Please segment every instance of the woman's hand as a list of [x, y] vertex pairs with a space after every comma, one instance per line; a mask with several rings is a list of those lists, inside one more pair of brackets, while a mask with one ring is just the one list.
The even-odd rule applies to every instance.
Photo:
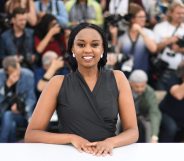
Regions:
[[107, 140], [97, 142], [89, 143], [88, 142], [87, 146], [92, 148], [93, 150], [93, 154], [99, 156], [104, 155], [102, 156], [106, 156], [108, 154], [112, 155], [112, 151], [114, 147], [111, 141], [109, 140], [111, 139], [105, 139]]
[[51, 34], [51, 36], [53, 36], [59, 33], [60, 33], [61, 29], [60, 25], [58, 24], [54, 25], [51, 29], [50, 27], [49, 34]]
[[90, 154], [94, 153], [94, 148], [90, 146], [87, 146], [87, 144], [91, 143], [87, 140], [81, 137], [76, 135], [72, 135], [71, 142], [71, 143], [79, 152], [83, 152], [83, 151], [87, 153], [91, 153]]

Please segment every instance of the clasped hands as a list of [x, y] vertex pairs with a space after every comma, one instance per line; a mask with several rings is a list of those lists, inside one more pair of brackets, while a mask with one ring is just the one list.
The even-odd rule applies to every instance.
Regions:
[[79, 136], [75, 135], [74, 134], [71, 140], [71, 144], [80, 152], [84, 152], [98, 156], [105, 156], [109, 154], [110, 155], [112, 155], [113, 145], [111, 141], [109, 140], [111, 139], [106, 139], [102, 141], [93, 142], [89, 142], [89, 141]]

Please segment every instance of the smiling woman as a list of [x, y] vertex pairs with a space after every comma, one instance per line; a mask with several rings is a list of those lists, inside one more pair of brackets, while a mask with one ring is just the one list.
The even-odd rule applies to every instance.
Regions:
[[[82, 23], [73, 29], [70, 35], [68, 43], [68, 52], [70, 56], [70, 62], [75, 65], [73, 67], [73, 72], [65, 76], [56, 76], [51, 79], [41, 95], [37, 104], [30, 123], [26, 132], [25, 139], [26, 142], [38, 142], [60, 144], [71, 144], [80, 151], [84, 151], [96, 155], [104, 155], [111, 154], [113, 148], [123, 146], [137, 141], [138, 137], [138, 132], [134, 105], [129, 84], [122, 72], [118, 71], [110, 71], [103, 68], [106, 62], [107, 52], [107, 42], [103, 32], [98, 26], [86, 23]], [[60, 133], [58, 134], [46, 132], [47, 125], [55, 109], [57, 110], [59, 122]], [[120, 115], [123, 131], [123, 132], [115, 136], [118, 114]]]

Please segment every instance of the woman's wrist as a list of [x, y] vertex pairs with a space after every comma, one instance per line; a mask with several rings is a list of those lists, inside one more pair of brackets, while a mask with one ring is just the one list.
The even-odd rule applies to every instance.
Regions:
[[69, 134], [69, 142], [72, 144], [74, 141], [76, 137], [76, 135], [74, 134]]

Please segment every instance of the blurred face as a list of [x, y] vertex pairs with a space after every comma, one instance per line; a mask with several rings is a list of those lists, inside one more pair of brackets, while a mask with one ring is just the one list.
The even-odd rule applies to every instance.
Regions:
[[103, 44], [101, 35], [95, 30], [90, 28], [85, 28], [87, 29], [83, 29], [76, 35], [73, 46], [72, 51], [75, 55], [76, 61], [77, 59], [78, 67], [83, 67], [88, 68], [97, 67], [97, 65], [100, 59], [100, 57], [103, 53]]
[[20, 67], [19, 63], [17, 63], [16, 68], [11, 66], [9, 66], [6, 72], [8, 75], [8, 76], [12, 75], [16, 76], [15, 77], [20, 75]]
[[132, 24], [133, 23], [139, 24], [141, 27], [145, 26], [146, 19], [146, 15], [144, 11], [139, 11], [141, 12], [138, 12], [132, 20]]
[[177, 23], [180, 23], [184, 21], [184, 8], [179, 6], [175, 8], [171, 14], [172, 20], [173, 21]]
[[139, 95], [140, 95], [145, 91], [146, 87], [146, 82], [137, 83], [133, 82], [130, 82], [131, 87], [133, 91], [134, 92]]
[[51, 21], [48, 27], [48, 32], [53, 26], [58, 25], [59, 25], [57, 21], [56, 20], [52, 20], [54, 21]]
[[20, 30], [24, 30], [25, 27], [27, 22], [27, 14], [17, 14], [12, 20], [14, 27], [18, 28]]

